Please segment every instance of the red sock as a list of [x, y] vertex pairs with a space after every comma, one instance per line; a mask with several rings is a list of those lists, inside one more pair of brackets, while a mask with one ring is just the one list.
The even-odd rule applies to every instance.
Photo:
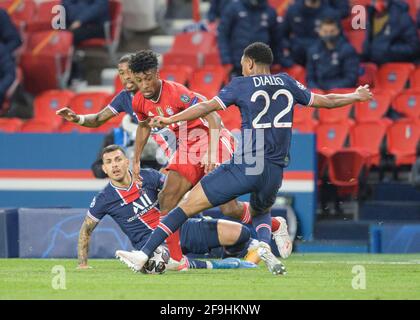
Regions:
[[252, 221], [252, 219], [250, 214], [249, 205], [250, 207], [249, 202], [243, 202], [243, 213], [241, 217], [241, 222], [247, 224], [251, 223]]
[[179, 230], [177, 230], [171, 235], [166, 239], [166, 243], [167, 243], [171, 258], [172, 258], [177, 261], [181, 260], [183, 256], [182, 250], [180, 244], [180, 235]]
[[280, 226], [280, 222], [276, 219], [274, 218], [271, 219], [272, 225], [272, 232], [274, 232], [278, 230]]

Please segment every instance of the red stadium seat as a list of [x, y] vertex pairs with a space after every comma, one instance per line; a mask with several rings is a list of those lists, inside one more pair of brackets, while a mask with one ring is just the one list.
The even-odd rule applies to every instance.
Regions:
[[194, 72], [191, 77], [189, 86], [190, 90], [195, 91], [202, 94], [210, 99], [216, 95], [217, 95], [221, 88], [226, 82], [226, 76], [225, 69], [221, 66], [206, 66]]
[[29, 0], [20, 1], [12, 0], [2, 0], [0, 7], [8, 11], [11, 18], [15, 25], [19, 27], [21, 30], [25, 30], [26, 25], [33, 17], [37, 12], [37, 6], [34, 0]]
[[365, 85], [367, 84], [371, 86], [369, 87], [374, 87], [375, 76], [378, 70], [378, 68], [376, 64], [372, 63], [361, 63], [359, 68], [359, 72], [358, 85]]
[[60, 126], [59, 131], [61, 133], [70, 133], [74, 132], [85, 133], [90, 133], [92, 132], [92, 128], [85, 127], [71, 122], [67, 122], [67, 121]]
[[420, 2], [417, 0], [404, 0], [409, 6], [409, 13], [414, 22], [418, 21], [417, 20], [417, 10], [420, 9]]
[[218, 113], [222, 119], [224, 126], [229, 130], [240, 130], [242, 121], [241, 115], [238, 107], [234, 106], [230, 106], [229, 108], [225, 110], [221, 110], [217, 111]]
[[313, 119], [314, 117], [315, 108], [297, 105], [294, 107], [293, 114], [293, 123], [298, 123]]
[[78, 114], [93, 114], [98, 112], [108, 105], [110, 97], [109, 94], [102, 92], [88, 92], [84, 93], [80, 93], [74, 96], [70, 102], [70, 108]]
[[387, 112], [391, 104], [391, 96], [384, 91], [382, 92], [374, 94], [373, 100], [365, 102], [359, 102], [355, 104], [355, 118], [357, 122], [368, 122], [375, 121], [379, 120], [383, 118]]
[[366, 30], [361, 29], [363, 30], [355, 30], [347, 31], [345, 34], [347, 38], [350, 43], [354, 48], [359, 55], [363, 52], [363, 44], [365, 40], [366, 36]]
[[[410, 88], [414, 89], [415, 88], [420, 88], [420, 66], [418, 66], [416, 70], [412, 72], [411, 76], [410, 77]], [[420, 33], [419, 36], [420, 38]]]
[[0, 133], [14, 133], [19, 131], [22, 126], [23, 123], [21, 119], [15, 118], [0, 118]]
[[381, 66], [378, 71], [375, 78], [375, 88], [379, 88], [385, 90], [393, 90], [395, 95], [403, 90], [408, 80], [410, 75], [415, 68], [413, 64], [409, 63], [388, 63]]
[[338, 192], [339, 196], [351, 195], [353, 197], [357, 195], [359, 188], [359, 178], [366, 163], [366, 160], [363, 154], [357, 150], [346, 149], [342, 149], [331, 155], [328, 160], [328, 165], [329, 179], [332, 184], [338, 187]]
[[343, 148], [344, 144], [349, 133], [350, 125], [348, 121], [342, 121], [344, 122], [330, 123], [322, 123], [318, 125], [316, 129], [317, 141], [317, 151], [327, 156], [342, 148]]
[[193, 71], [194, 70], [190, 67], [185, 65], [165, 65], [159, 72], [161, 79], [163, 79], [177, 82], [186, 85], [188, 82], [190, 78]]
[[25, 88], [30, 92], [35, 95], [43, 91], [51, 89], [55, 89], [66, 86], [70, 73], [73, 51], [73, 36], [71, 32], [63, 31], [46, 31], [42, 32], [37, 32], [29, 34], [26, 51], [21, 55], [21, 66], [25, 76], [24, 79]]
[[285, 72], [289, 74], [290, 76], [298, 81], [303, 84], [306, 85], [306, 72], [305, 68], [299, 65], [295, 64], [295, 65], [289, 68], [285, 68], [281, 70], [281, 72]]
[[187, 65], [195, 69], [199, 67], [203, 64], [204, 56], [209, 53], [214, 51], [213, 47], [216, 46], [216, 36], [210, 32], [196, 32], [192, 33], [181, 33], [176, 35], [173, 46], [169, 52], [163, 55], [163, 65]]
[[350, 119], [349, 115], [352, 108], [352, 106], [346, 106], [341, 108], [327, 109], [323, 108], [318, 110], [319, 119], [321, 123], [333, 123], [340, 122], [346, 120], [350, 120]]
[[420, 118], [420, 88], [416, 89], [418, 90], [412, 89], [414, 90], [407, 90], [401, 93], [394, 99], [393, 104], [393, 109], [407, 117], [416, 119]]
[[21, 131], [21, 132], [26, 133], [52, 133], [56, 130], [56, 126], [53, 124], [45, 122], [27, 122], [22, 126]]
[[111, 20], [110, 22], [106, 22], [104, 25], [105, 38], [99, 38], [89, 39], [84, 41], [77, 46], [81, 48], [92, 47], [103, 47], [107, 48], [110, 57], [113, 61], [116, 60], [116, 51], [118, 47], [120, 41], [120, 37], [122, 28], [122, 3], [118, 0], [109, 0], [109, 8]]
[[36, 97], [34, 101], [34, 118], [27, 122], [46, 122], [54, 126], [54, 127], [58, 127], [62, 122], [62, 118], [56, 115], [56, 111], [64, 107], [69, 106], [71, 100], [75, 95], [72, 91], [66, 90], [49, 90]]
[[350, 130], [350, 145], [352, 149], [357, 149], [363, 152], [369, 160], [369, 164], [379, 166], [380, 160], [380, 147], [386, 133], [386, 127], [379, 121], [374, 122], [369, 122], [359, 123], [353, 126]]
[[27, 23], [26, 30], [27, 32], [46, 31], [52, 31], [51, 21], [55, 15], [52, 11], [53, 7], [57, 5], [61, 5], [61, 0], [45, 0], [38, 3], [37, 8], [37, 12], [31, 18]]
[[304, 119], [303, 121], [297, 122], [293, 121], [293, 130], [298, 132], [301, 133], [314, 133], [318, 124], [318, 121], [314, 119]]
[[420, 134], [420, 126], [418, 121], [409, 119], [402, 119], [395, 122], [388, 128], [387, 133], [387, 149], [388, 153], [395, 156], [395, 163], [397, 166], [404, 165], [409, 165], [413, 164], [416, 159], [416, 148]]

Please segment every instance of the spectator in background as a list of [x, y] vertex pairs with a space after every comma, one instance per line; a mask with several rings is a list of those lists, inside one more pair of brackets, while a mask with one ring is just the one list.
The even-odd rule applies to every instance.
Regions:
[[254, 42], [262, 42], [268, 44], [273, 50], [275, 63], [280, 64], [285, 67], [289, 67], [293, 64], [292, 60], [284, 55], [280, 27], [275, 10], [267, 4], [267, 0], [240, 0], [233, 1], [226, 7], [222, 13], [218, 29], [218, 43], [222, 64], [229, 64], [233, 65], [233, 75], [242, 75], [242, 70], [240, 62], [244, 49], [250, 44]]
[[[207, 16], [210, 23], [216, 22], [220, 18], [222, 13], [225, 8], [232, 0], [210, 0], [210, 8]], [[234, 0], [232, 1], [236, 1], [238, 0]]]
[[326, 0], [296, 0], [288, 9], [284, 19], [281, 24], [282, 34], [282, 38], [286, 39], [286, 45], [290, 50], [294, 62], [304, 66], [306, 62], [307, 49], [318, 39], [317, 29], [323, 19], [328, 18], [340, 20], [340, 16], [339, 12], [329, 5]]
[[367, 22], [366, 39], [363, 46], [363, 60], [370, 61], [379, 64], [391, 62], [412, 62], [420, 54], [420, 44], [415, 24], [410, 16], [408, 11], [409, 7], [406, 3], [399, 0], [373, 0], [367, 11]]
[[307, 74], [307, 83], [309, 88], [318, 88], [324, 90], [328, 90], [336, 88], [349, 88], [356, 87], [358, 79], [358, 73], [359, 59], [357, 53], [353, 47], [349, 44], [347, 40], [341, 33], [340, 27], [337, 21], [332, 19], [323, 20], [319, 29], [319, 40], [314, 43], [308, 51], [307, 64], [306, 68]]
[[0, 43], [3, 44], [5, 50], [9, 52], [12, 55], [15, 50], [22, 45], [22, 41], [19, 32], [11, 20], [6, 10], [0, 9]]
[[350, 12], [350, 8], [349, 1], [347, 0], [328, 0], [327, 3], [338, 12], [341, 19], [347, 18], [349, 16]]
[[0, 114], [3, 114], [2, 109], [5, 98], [8, 90], [15, 80], [16, 76], [16, 66], [14, 60], [11, 55], [8, 48], [4, 45], [0, 43]]
[[85, 40], [93, 38], [105, 38], [104, 29], [104, 23], [110, 20], [109, 4], [109, 0], [62, 0], [62, 3], [66, 10], [66, 21], [69, 30], [73, 32], [74, 38], [74, 44], [76, 45]]

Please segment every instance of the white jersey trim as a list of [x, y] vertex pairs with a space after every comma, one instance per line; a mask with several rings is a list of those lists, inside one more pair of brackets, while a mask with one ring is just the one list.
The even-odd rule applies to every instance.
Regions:
[[212, 99], [214, 99], [219, 103], [223, 110], [226, 110], [227, 108], [223, 101], [217, 96], [216, 96]]
[[100, 220], [92, 215], [89, 210], [87, 213], [87, 216], [91, 219], [96, 222], [99, 222]]

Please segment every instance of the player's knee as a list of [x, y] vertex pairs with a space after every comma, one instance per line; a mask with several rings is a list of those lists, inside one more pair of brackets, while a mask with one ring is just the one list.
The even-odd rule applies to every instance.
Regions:
[[241, 225], [241, 230], [237, 240], [236, 239], [236, 244], [241, 244], [245, 243], [250, 239], [251, 235], [251, 233], [247, 226]]
[[234, 256], [241, 252], [245, 249], [246, 245], [250, 239], [251, 237], [251, 233], [249, 229], [245, 226], [241, 226], [241, 229], [239, 235], [236, 240], [232, 245], [224, 246], [224, 253], [228, 256]]
[[182, 196], [175, 190], [171, 191], [172, 190], [167, 190], [163, 189], [158, 195], [158, 200], [162, 211], [166, 210], [170, 210], [176, 206]]
[[241, 219], [243, 213], [243, 209], [239, 204], [238, 202], [231, 201], [227, 203], [222, 205], [219, 207], [223, 215], [234, 218], [239, 219]]

